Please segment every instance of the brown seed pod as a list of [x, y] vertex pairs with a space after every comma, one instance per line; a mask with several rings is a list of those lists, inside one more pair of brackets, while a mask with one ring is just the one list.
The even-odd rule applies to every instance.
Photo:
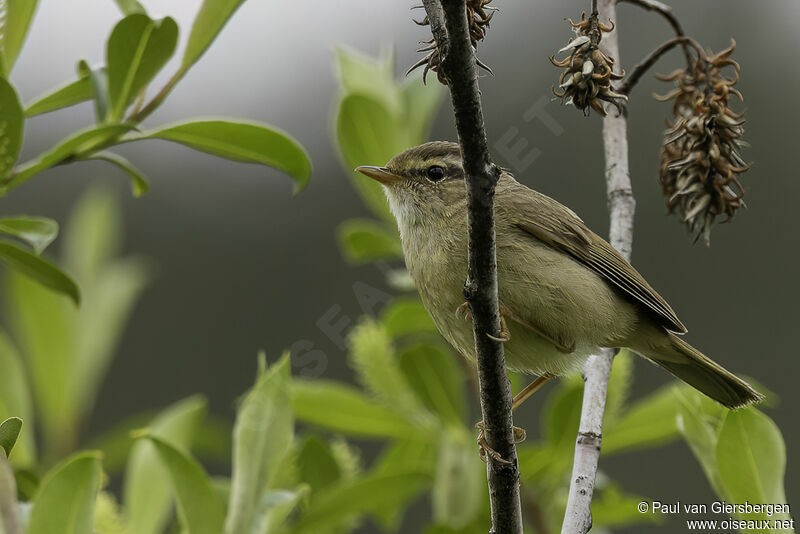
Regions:
[[587, 19], [585, 11], [578, 22], [567, 19], [577, 36], [558, 52], [570, 52], [567, 57], [559, 61], [553, 55], [549, 59], [554, 66], [564, 69], [559, 79], [559, 87], [552, 92], [566, 104], [571, 104], [587, 114], [590, 108], [602, 115], [606, 115], [602, 101], [608, 102], [616, 106], [619, 112], [622, 112], [622, 104], [627, 100], [627, 96], [614, 92], [610, 81], [624, 78], [624, 73], [618, 74], [613, 72], [614, 60], [602, 52], [599, 47], [603, 32], [611, 32], [614, 27], [613, 21], [607, 26], [599, 22], [597, 13], [594, 13]]
[[729, 106], [732, 94], [742, 101], [742, 95], [734, 86], [739, 78], [739, 64], [729, 58], [735, 47], [733, 40], [730, 47], [716, 55], [698, 55], [690, 68], [676, 70], [665, 76], [657, 76], [661, 80], [674, 82], [676, 87], [665, 95], [655, 97], [662, 101], [673, 100], [673, 119], [669, 121], [662, 146], [659, 179], [670, 213], [679, 210], [695, 241], [701, 237], [710, 245], [711, 228], [718, 216], [726, 216], [725, 222], [731, 219], [739, 208], [745, 206], [743, 199], [744, 189], [738, 177], [751, 166], [740, 156], [744, 123], [743, 112], [737, 114]]
[[[494, 0], [466, 0], [466, 7], [470, 38], [473, 48], [477, 49], [478, 42], [484, 40], [489, 24], [497, 9], [488, 5]], [[447, 85], [447, 80], [441, 69], [441, 58], [434, 38], [419, 42], [423, 46], [416, 51], [427, 54], [406, 72], [406, 76], [416, 69], [423, 66], [423, 82], [425, 82], [428, 71], [435, 72], [440, 83]], [[423, 20], [414, 20], [418, 25], [427, 26], [431, 23], [426, 15]], [[489, 67], [476, 58], [476, 64], [487, 72], [492, 73]], [[417, 9], [424, 6], [416, 6]]]

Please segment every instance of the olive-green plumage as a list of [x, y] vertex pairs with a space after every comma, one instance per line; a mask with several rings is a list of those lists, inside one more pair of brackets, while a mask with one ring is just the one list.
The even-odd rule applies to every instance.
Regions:
[[[508, 367], [522, 372], [561, 374], [577, 368], [596, 347], [628, 347], [727, 407], [738, 407], [761, 399], [760, 393], [677, 337], [687, 331], [669, 305], [615, 249], [587, 227], [575, 213], [554, 200], [517, 182], [510, 173], [504, 170], [497, 185], [494, 199], [498, 266], [499, 302], [510, 336], [504, 347]], [[392, 211], [398, 222], [407, 267], [416, 284], [424, 304], [443, 336], [463, 355], [474, 359], [474, 340], [470, 322], [456, 312], [464, 302], [462, 291], [467, 269], [466, 192], [459, 148], [456, 143], [432, 142], [408, 150], [394, 157], [385, 167], [359, 167], [361, 172], [383, 183]]]

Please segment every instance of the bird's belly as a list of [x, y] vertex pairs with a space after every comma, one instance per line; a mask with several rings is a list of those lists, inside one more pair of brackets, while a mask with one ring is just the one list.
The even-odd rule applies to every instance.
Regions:
[[[632, 305], [622, 298], [598, 275], [554, 250], [544, 247], [535, 254], [502, 255], [512, 260], [497, 265], [500, 303], [512, 310], [516, 315], [554, 339], [562, 340], [567, 345], [574, 343], [574, 351], [568, 354], [563, 352], [549, 340], [530, 329], [510, 319], [506, 320], [511, 339], [504, 344], [507, 366], [513, 370], [539, 374], [546, 372], [559, 375], [579, 369], [586, 357], [599, 346], [613, 346], [612, 340], [623, 339], [636, 325], [636, 312]], [[471, 321], [463, 316], [458, 317], [455, 312], [464, 301], [462, 291], [466, 273], [466, 258], [445, 257], [440, 252], [435, 261], [427, 261], [424, 266], [409, 265], [424, 304], [440, 332], [464, 356], [474, 360], [474, 340]]]

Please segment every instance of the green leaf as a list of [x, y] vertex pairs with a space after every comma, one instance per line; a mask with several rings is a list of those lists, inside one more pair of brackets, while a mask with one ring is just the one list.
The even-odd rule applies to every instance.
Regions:
[[26, 422], [16, 442], [13, 464], [17, 466], [28, 467], [33, 465], [35, 461], [35, 445], [33, 437], [33, 405], [29, 389], [27, 376], [20, 356], [16, 348], [3, 330], [0, 329], [0, 380], [0, 420], [16, 415]]
[[13, 268], [44, 286], [70, 297], [76, 305], [80, 304], [80, 291], [75, 281], [57, 267], [49, 262], [11, 243], [0, 242], [0, 259]]
[[406, 380], [404, 375], [400, 369], [391, 339], [383, 326], [370, 319], [361, 322], [354, 328], [349, 337], [350, 346], [348, 356], [349, 364], [355, 371], [361, 384], [389, 408], [417, 423], [424, 424], [433, 424], [430, 415]]
[[174, 52], [178, 36], [178, 27], [174, 20], [169, 17], [156, 21], [141, 13], [135, 13], [124, 17], [114, 28], [108, 40], [106, 51], [109, 96], [111, 106], [110, 117], [113, 122], [122, 118], [127, 108], [167, 62]]
[[3, 5], [3, 23], [0, 27], [0, 64], [4, 66], [4, 71], [0, 77], [7, 77], [11, 71], [24, 42], [31, 21], [37, 5], [37, 0], [4, 0]]
[[34, 500], [25, 534], [89, 534], [92, 529], [96, 496], [99, 490], [102, 472], [100, 455], [95, 452], [83, 452], [73, 456], [49, 472], [43, 480]]
[[58, 233], [58, 224], [54, 220], [42, 217], [15, 217], [0, 219], [0, 233], [13, 236], [24, 241], [32, 247], [36, 254], [40, 254], [56, 237]]
[[32, 117], [68, 107], [90, 100], [94, 97], [94, 91], [91, 79], [88, 72], [77, 80], [69, 83], [58, 88], [47, 94], [40, 97], [30, 104], [25, 110], [25, 117]]
[[356, 389], [337, 382], [317, 379], [312, 381], [294, 380], [291, 387], [293, 413], [298, 420], [327, 428], [335, 431], [363, 437], [398, 438], [406, 438], [420, 433], [419, 429], [411, 424], [402, 416], [396, 412], [374, 402]]
[[261, 499], [268, 489], [273, 489], [271, 479], [280, 462], [286, 461], [287, 452], [291, 449], [294, 437], [294, 422], [290, 407], [290, 359], [286, 354], [280, 361], [260, 375], [255, 385], [244, 399], [238, 413], [234, 430], [234, 445], [232, 486], [225, 531], [231, 534], [251, 532], [260, 504]]
[[437, 333], [436, 327], [427, 311], [417, 297], [398, 297], [391, 302], [382, 312], [381, 321], [390, 336], [396, 338], [407, 335], [425, 332]]
[[[158, 453], [153, 444], [143, 439], [135, 443], [132, 449], [125, 475], [123, 491], [123, 499], [130, 532], [140, 534], [154, 534], [162, 532], [167, 520], [172, 500], [169, 484], [169, 475], [158, 458]], [[194, 435], [206, 412], [206, 401], [200, 397], [190, 397], [172, 405], [163, 411], [152, 421], [148, 429], [149, 435], [167, 441], [176, 447], [187, 450], [192, 441]]]
[[609, 380], [607, 394], [606, 405], [603, 424], [607, 427], [611, 425], [622, 415], [623, 409], [628, 399], [633, 378], [633, 367], [634, 357], [628, 349], [623, 349], [613, 358], [612, 368]]
[[[336, 133], [339, 149], [346, 166], [351, 170], [360, 165], [383, 165], [403, 149], [408, 148], [401, 124], [384, 103], [371, 97], [359, 94], [351, 94], [344, 97], [340, 103], [336, 112]], [[357, 191], [374, 214], [388, 221], [394, 220], [389, 210], [387, 201], [379, 183], [359, 173], [353, 171], [349, 173]]]
[[377, 511], [391, 506], [396, 502], [402, 502], [410, 495], [416, 495], [431, 481], [428, 475], [417, 473], [407, 473], [394, 475], [375, 475], [334, 486], [318, 497], [314, 504], [294, 526], [292, 534], [327, 532], [351, 518], [360, 514]]
[[485, 489], [486, 470], [482, 464], [475, 461], [475, 445], [474, 438], [467, 434], [464, 427], [459, 427], [443, 433], [440, 444], [432, 493], [433, 516], [437, 523], [455, 528], [462, 528], [476, 518], [477, 514], [482, 514]]
[[129, 15], [139, 13], [146, 14], [144, 7], [136, 0], [114, 0], [121, 12], [125, 15]]
[[91, 449], [100, 451], [103, 455], [104, 471], [111, 476], [116, 476], [121, 474], [127, 463], [134, 443], [131, 438], [131, 433], [146, 426], [154, 418], [154, 412], [141, 412], [115, 422], [110, 428], [106, 429], [98, 436], [93, 437], [86, 446]]
[[592, 512], [593, 527], [600, 529], [620, 528], [649, 523], [663, 522], [664, 514], [644, 513], [638, 512], [637, 505], [646, 499], [637, 495], [630, 495], [623, 493], [615, 484], [596, 492], [595, 497], [592, 502], [591, 512]]
[[309, 486], [300, 486], [296, 489], [291, 491], [287, 490], [275, 490], [267, 492], [263, 495], [261, 500], [257, 518], [254, 524], [254, 528], [248, 532], [260, 534], [271, 534], [285, 531], [284, 529], [288, 517], [298, 506], [303, 499], [309, 494]]
[[23, 425], [23, 421], [18, 417], [11, 417], [1, 422], [0, 425], [0, 446], [4, 451], [7, 458], [14, 447]]
[[543, 414], [544, 428], [547, 440], [553, 450], [560, 450], [572, 452], [572, 445], [578, 432], [582, 404], [583, 388], [583, 381], [567, 380], [562, 380], [554, 392], [548, 396]]
[[626, 412], [613, 421], [604, 429], [602, 454], [607, 455], [627, 451], [638, 450], [662, 445], [675, 440], [679, 437], [676, 419], [678, 411], [678, 405], [673, 386], [668, 386], [654, 392], [633, 404]]
[[441, 104], [444, 94], [441, 84], [435, 83], [423, 84], [420, 73], [412, 76], [408, 76], [406, 81], [402, 88], [402, 94], [404, 102], [406, 128], [408, 135], [408, 146], [415, 146], [422, 143], [428, 139], [430, 127]]
[[111, 124], [91, 128], [78, 133], [62, 141], [56, 146], [35, 160], [24, 164], [10, 182], [6, 184], [4, 189], [0, 189], [0, 195], [18, 186], [34, 175], [62, 162], [70, 157], [82, 157], [117, 138], [121, 135], [135, 128], [132, 124]]
[[0, 449], [0, 534], [19, 534], [22, 532], [18, 523], [18, 513], [17, 488], [13, 469], [6, 456], [4, 451]]
[[293, 137], [283, 131], [265, 124], [219, 120], [187, 122], [144, 133], [140, 136], [130, 137], [128, 141], [144, 139], [162, 139], [183, 144], [197, 150], [236, 161], [266, 165], [284, 172], [295, 180], [295, 189], [298, 193], [307, 185], [311, 174], [311, 163], [305, 151]]
[[314, 494], [340, 480], [343, 476], [342, 469], [333, 453], [329, 444], [320, 438], [314, 435], [305, 437], [300, 448], [297, 461], [297, 465], [300, 475], [300, 480], [308, 485]]
[[674, 389], [678, 404], [677, 427], [700, 464], [711, 486], [718, 495], [724, 495], [722, 483], [717, 465], [716, 453], [719, 431], [721, 427], [726, 410], [689, 386], [680, 386]]
[[124, 171], [130, 179], [132, 188], [133, 195], [138, 198], [148, 192], [150, 187], [148, 182], [144, 177], [127, 159], [117, 154], [106, 151], [102, 151], [94, 154], [87, 159], [101, 160], [106, 161], [115, 165]]
[[348, 47], [340, 47], [335, 51], [340, 82], [346, 95], [358, 94], [370, 97], [384, 104], [391, 113], [396, 116], [401, 113], [403, 106], [403, 97], [397, 83], [394, 79], [394, 63], [392, 49], [388, 48], [382, 53], [383, 57], [376, 60]]
[[403, 257], [402, 247], [396, 229], [378, 221], [361, 219], [351, 219], [343, 222], [338, 229], [338, 239], [341, 251], [348, 261], [355, 264], [361, 264], [377, 260], [395, 260]]
[[440, 345], [428, 344], [416, 344], [404, 348], [399, 355], [400, 368], [408, 382], [428, 409], [442, 417], [445, 421], [458, 424], [465, 421], [467, 408], [464, 373], [455, 359], [457, 357], [452, 352]]
[[[786, 448], [781, 432], [775, 423], [767, 416], [754, 407], [728, 412], [719, 432], [716, 448], [716, 460], [724, 493], [723, 498], [734, 503], [762, 503], [783, 504], [787, 502], [784, 487], [784, 480], [786, 464]], [[768, 519], [766, 513], [754, 513], [736, 514], [743, 519]], [[778, 514], [778, 519], [789, 519], [788, 514]]]
[[78, 73], [81, 78], [88, 78], [91, 89], [91, 97], [93, 97], [96, 120], [97, 124], [105, 122], [108, 116], [109, 104], [108, 74], [105, 66], [99, 67], [91, 67], [87, 61], [81, 60], [78, 64]]
[[204, 53], [217, 36], [229, 19], [245, 0], [204, 0], [202, 5], [195, 19], [186, 47], [180, 69], [181, 74], [185, 73]]
[[202, 466], [187, 454], [165, 441], [153, 435], [148, 435], [147, 439], [154, 445], [161, 459], [168, 470], [175, 493], [181, 522], [187, 534], [218, 534], [222, 531], [224, 519], [224, 506]]
[[[4, 181], [12, 170], [19, 154], [22, 145], [24, 128], [24, 120], [23, 111], [15, 89], [8, 80], [0, 76], [0, 187], [5, 185]], [[10, 22], [6, 19], [6, 25]]]

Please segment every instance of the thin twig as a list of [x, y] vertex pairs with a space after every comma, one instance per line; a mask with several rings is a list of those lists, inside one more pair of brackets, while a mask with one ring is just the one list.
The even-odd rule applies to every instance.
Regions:
[[705, 57], [706, 54], [701, 45], [691, 38], [686, 36], [680, 36], [672, 39], [664, 43], [655, 49], [631, 70], [630, 74], [624, 79], [616, 91], [622, 94], [628, 95], [636, 84], [647, 70], [652, 67], [659, 58], [678, 44], [691, 45], [698, 54], [699, 57]]
[[501, 171], [491, 160], [484, 125], [474, 52], [469, 36], [465, 0], [423, 0], [442, 61], [442, 67], [449, 86], [467, 182], [469, 244], [469, 272], [464, 294], [471, 307], [480, 389], [481, 409], [485, 426], [485, 436], [490, 447], [501, 455], [503, 462], [488, 460], [487, 472], [491, 506], [492, 534], [519, 534], [523, 533], [519, 485], [519, 473], [513, 435], [512, 396], [505, 363], [502, 343], [490, 338], [490, 334], [496, 337], [501, 330], [498, 297], [493, 200], [495, 187]]
[[[614, 349], [603, 349], [588, 359], [583, 371], [585, 384], [581, 417], [566, 511], [561, 534], [585, 534], [591, 527], [592, 522], [590, 510], [602, 442], [602, 424], [611, 367], [614, 355]], [[603, 135], [605, 158], [605, 175], [607, 191], [607, 200], [610, 213], [610, 242], [625, 258], [630, 259], [632, 249], [633, 223], [635, 204], [630, 180], [628, 162], [627, 121], [624, 114], [608, 113], [603, 120]], [[608, 55], [617, 59], [617, 64], [621, 64], [619, 52], [618, 34], [616, 29], [603, 37], [602, 45]], [[601, 17], [616, 20], [616, 0], [599, 0]]]
[[[673, 13], [671, 7], [657, 0], [617, 0], [620, 1], [626, 1], [650, 11], [654, 11], [663, 16], [668, 22], [678, 37], [686, 36], [680, 23]], [[688, 47], [684, 42], [683, 49], [687, 65], [691, 66], [691, 55]]]

